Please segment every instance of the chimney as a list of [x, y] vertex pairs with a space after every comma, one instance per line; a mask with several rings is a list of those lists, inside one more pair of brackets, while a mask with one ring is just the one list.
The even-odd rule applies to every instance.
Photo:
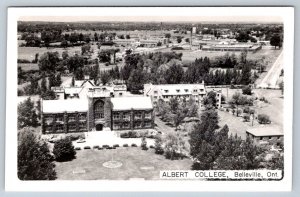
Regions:
[[90, 76], [88, 75], [84, 75], [84, 80], [89, 80], [90, 78]]

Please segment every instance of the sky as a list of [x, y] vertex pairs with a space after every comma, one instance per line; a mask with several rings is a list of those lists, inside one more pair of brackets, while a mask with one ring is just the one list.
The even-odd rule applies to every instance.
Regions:
[[267, 16], [269, 17], [263, 16], [223, 16], [192, 16], [194, 17], [186, 16], [24, 16], [18, 19], [21, 21], [36, 21], [59, 22], [103, 22], [107, 21], [124, 22], [206, 22], [227, 23], [231, 22], [236, 23], [272, 23], [276, 22], [277, 23], [282, 21], [280, 16]]

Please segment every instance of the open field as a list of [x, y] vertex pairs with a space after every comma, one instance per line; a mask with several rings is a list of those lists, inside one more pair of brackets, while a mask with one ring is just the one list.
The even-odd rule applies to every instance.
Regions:
[[38, 64], [36, 63], [18, 63], [18, 67], [21, 67], [23, 71], [35, 70], [39, 70]]
[[[111, 180], [125, 180], [137, 178], [140, 178], [148, 180], [159, 179], [159, 174], [160, 170], [189, 170], [192, 164], [191, 159], [175, 160], [167, 160], [164, 156], [155, 154], [153, 149], [149, 149], [148, 151], [141, 150], [141, 147], [130, 147], [126, 148], [120, 147], [116, 149], [106, 150], [83, 150], [77, 151], [77, 158], [68, 162], [56, 162], [56, 171], [58, 180], [98, 180], [102, 179]], [[104, 167], [102, 163], [112, 160], [122, 162], [122, 167], [112, 169]]]

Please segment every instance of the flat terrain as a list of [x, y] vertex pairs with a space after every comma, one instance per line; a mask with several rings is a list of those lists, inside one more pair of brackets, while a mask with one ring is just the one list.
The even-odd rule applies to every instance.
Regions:
[[[145, 180], [159, 179], [159, 174], [160, 170], [189, 170], [192, 164], [191, 159], [175, 160], [167, 160], [164, 156], [155, 154], [153, 149], [149, 149], [148, 151], [141, 150], [141, 147], [130, 147], [126, 148], [120, 147], [120, 148], [109, 150], [83, 150], [77, 151], [77, 158], [68, 162], [56, 162], [56, 171], [58, 180], [99, 180], [103, 179], [110, 180], [125, 180], [138, 178], [147, 179]], [[122, 167], [112, 169], [104, 167], [102, 163], [112, 160], [122, 162]]]
[[[255, 116], [257, 117], [258, 114], [265, 114], [269, 116], [272, 124], [264, 125], [259, 124], [256, 119], [254, 122], [253, 127], [268, 126], [273, 126], [283, 128], [283, 99], [281, 95], [281, 90], [259, 89], [255, 89], [253, 95], [254, 96], [259, 98], [264, 97], [268, 100], [269, 103], [265, 103], [260, 101], [255, 101], [253, 107], [249, 107], [255, 110]], [[218, 113], [220, 118], [219, 123], [220, 127], [223, 127], [226, 123], [228, 126], [230, 131], [233, 135], [237, 134], [245, 140], [246, 134], [246, 129], [252, 127], [252, 116], [249, 122], [244, 122], [242, 116], [237, 117], [230, 112], [222, 111], [219, 110]], [[229, 99], [233, 95], [235, 91], [242, 91], [240, 90], [232, 89], [228, 89]], [[223, 93], [226, 97], [226, 91], [223, 91]]]

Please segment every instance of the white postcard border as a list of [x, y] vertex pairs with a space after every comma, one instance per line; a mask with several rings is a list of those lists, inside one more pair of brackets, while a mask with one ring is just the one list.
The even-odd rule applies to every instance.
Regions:
[[[81, 7], [68, 8], [66, 7], [56, 7], [52, 8], [48, 7], [39, 8], [8, 8], [7, 39], [7, 69], [6, 102], [6, 137], [5, 180], [5, 189], [8, 191], [244, 191], [291, 191], [292, 183], [292, 140], [293, 102], [293, 64], [294, 60], [293, 56], [294, 52], [294, 8], [290, 7], [186, 7], [102, 7], [98, 8], [92, 7], [87, 8]], [[280, 181], [185, 181], [168, 181], [164, 180], [130, 181], [113, 181], [109, 180], [87, 181], [20, 181], [17, 177], [17, 93], [17, 28], [17, 20], [22, 16], [111, 16], [113, 12], [113, 16], [145, 16], [149, 15], [154, 16], [195, 16], [199, 15], [204, 16], [280, 16], [284, 25], [284, 61], [285, 71], [284, 80], [285, 84], [284, 101], [284, 143], [285, 147], [284, 164], [284, 179]]]

